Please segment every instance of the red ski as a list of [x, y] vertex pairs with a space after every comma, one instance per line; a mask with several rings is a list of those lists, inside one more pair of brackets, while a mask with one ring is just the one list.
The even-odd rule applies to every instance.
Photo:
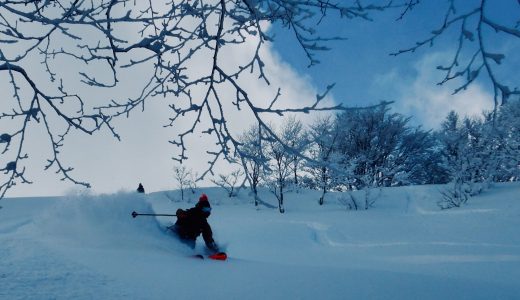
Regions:
[[[224, 252], [219, 252], [214, 254], [206, 256], [208, 259], [224, 261], [227, 260], [227, 254]], [[206, 257], [201, 254], [196, 254], [192, 256], [192, 257], [200, 259], [204, 259]]]
[[208, 258], [215, 260], [219, 260], [223, 261], [227, 260], [227, 254], [224, 252], [219, 252], [208, 256]]

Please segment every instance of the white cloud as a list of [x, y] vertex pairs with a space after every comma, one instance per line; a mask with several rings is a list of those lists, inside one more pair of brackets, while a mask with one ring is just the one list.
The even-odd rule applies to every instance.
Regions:
[[[173, 114], [167, 104], [180, 100], [172, 95], [165, 98], [159, 97], [147, 100], [144, 112], [134, 111], [128, 120], [124, 118], [116, 121], [118, 133], [122, 136], [122, 142], [117, 142], [107, 130], [91, 136], [80, 133], [69, 135], [61, 152], [62, 162], [75, 168], [72, 174], [77, 179], [91, 183], [95, 193], [106, 193], [121, 190], [134, 190], [141, 181], [148, 192], [175, 188], [173, 172], [174, 161], [170, 158], [175, 156], [178, 149], [169, 143], [180, 132], [191, 125], [193, 119], [188, 116], [180, 120], [172, 127], [163, 128]], [[296, 107], [312, 104], [318, 92], [312, 85], [309, 77], [304, 74], [298, 74], [275, 53], [271, 46], [266, 45], [262, 53], [271, 85], [257, 79], [257, 73], [242, 78], [241, 82], [254, 102], [266, 107], [276, 94], [278, 87], [282, 88], [279, 106]], [[44, 172], [43, 167], [50, 154], [47, 150], [49, 146], [44, 131], [36, 128], [26, 149], [31, 157], [26, 175], [35, 182], [31, 185], [19, 185], [10, 190], [6, 196], [53, 195], [63, 194], [75, 185], [60, 181], [60, 175], [55, 175], [53, 171]], [[148, 69], [143, 66], [127, 74], [121, 74], [119, 78], [121, 82], [119, 87], [111, 90], [101, 89], [87, 89], [74, 83], [66, 85], [79, 93], [88, 93], [89, 101], [103, 102], [121, 95], [127, 91], [143, 85], [142, 81]], [[188, 167], [200, 172], [207, 167], [207, 161], [211, 158], [206, 154], [206, 150], [215, 150], [215, 140], [206, 134], [198, 133], [209, 125], [207, 120], [198, 125], [199, 130], [187, 139], [189, 150], [189, 160], [185, 162]], [[226, 117], [233, 132], [241, 132], [254, 122], [253, 115], [246, 109], [237, 112], [229, 102], [235, 99], [234, 89], [225, 88], [220, 90], [220, 96], [227, 110]], [[257, 44], [251, 40], [239, 47], [224, 48], [221, 54], [223, 66], [234, 66], [250, 58]], [[60, 71], [67, 76], [64, 80], [77, 80], [77, 68], [72, 68], [70, 64], [65, 63]], [[205, 58], [192, 63], [199, 71], [208, 72], [208, 65]], [[220, 163], [215, 173], [223, 173], [234, 168]], [[276, 123], [281, 119], [272, 115], [265, 118]], [[308, 120], [315, 115], [301, 115]], [[323, 102], [332, 103], [333, 99], [329, 97]]]
[[414, 64], [414, 70], [415, 76], [403, 75], [400, 71], [395, 70], [377, 77], [375, 81], [375, 85], [377, 89], [391, 91], [395, 98], [395, 110], [405, 115], [409, 115], [413, 116], [416, 123], [423, 125], [427, 128], [437, 128], [447, 115], [449, 111], [453, 110], [462, 116], [481, 116], [482, 111], [493, 109], [493, 96], [480, 85], [476, 83], [471, 84], [467, 89], [453, 95], [453, 91], [457, 88], [456, 84], [451, 82], [440, 86], [436, 84], [441, 81], [444, 74], [435, 68], [442, 63], [444, 63], [450, 59], [448, 55], [441, 53], [435, 53], [424, 56]]

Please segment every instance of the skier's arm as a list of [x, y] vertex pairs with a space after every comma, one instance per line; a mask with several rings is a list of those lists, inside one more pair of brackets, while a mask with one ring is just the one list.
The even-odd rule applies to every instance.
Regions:
[[202, 235], [206, 245], [209, 249], [216, 251], [218, 251], [218, 247], [213, 239], [212, 235], [212, 231], [210, 226], [208, 222], [205, 219], [202, 225]]

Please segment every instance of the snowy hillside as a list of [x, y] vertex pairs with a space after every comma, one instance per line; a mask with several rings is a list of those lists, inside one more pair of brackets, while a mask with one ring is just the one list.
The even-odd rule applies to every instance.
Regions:
[[[162, 192], [145, 195], [131, 193], [97, 196], [81, 195], [53, 198], [19, 198], [2, 200], [0, 214], [0, 299], [520, 299], [520, 183], [502, 184], [471, 200], [463, 208], [441, 211], [436, 207], [440, 186], [401, 187], [384, 189], [374, 208], [367, 211], [347, 211], [339, 199], [342, 194], [330, 194], [322, 207], [317, 204], [318, 194], [311, 190], [287, 194], [285, 215], [266, 207], [255, 209], [247, 192], [242, 190], [237, 198], [227, 198], [224, 191], [217, 188], [199, 189], [208, 194], [213, 210], [209, 220], [218, 243], [225, 248], [230, 258], [225, 262], [190, 258], [193, 251], [175, 241], [164, 229], [174, 219], [166, 217], [139, 217], [134, 219], [129, 215], [133, 210], [143, 213], [174, 213], [177, 208], [189, 208], [195, 203], [177, 202], [177, 192]], [[260, 198], [274, 204], [276, 199], [264, 190]], [[200, 238], [196, 252], [204, 252]]]

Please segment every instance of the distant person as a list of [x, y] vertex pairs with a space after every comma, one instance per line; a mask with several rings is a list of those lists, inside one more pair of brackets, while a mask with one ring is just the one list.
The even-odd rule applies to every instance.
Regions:
[[194, 207], [187, 210], [178, 209], [176, 213], [177, 217], [177, 221], [173, 226], [169, 227], [179, 238], [182, 242], [194, 249], [196, 244], [197, 237], [201, 234], [208, 249], [216, 253], [220, 251], [217, 245], [213, 239], [212, 229], [207, 220], [211, 213], [211, 207], [206, 194], [202, 194], [199, 199], [198, 203]]
[[140, 182], [139, 185], [137, 189], [137, 192], [140, 193], [145, 193], [145, 190], [142, 184]]

